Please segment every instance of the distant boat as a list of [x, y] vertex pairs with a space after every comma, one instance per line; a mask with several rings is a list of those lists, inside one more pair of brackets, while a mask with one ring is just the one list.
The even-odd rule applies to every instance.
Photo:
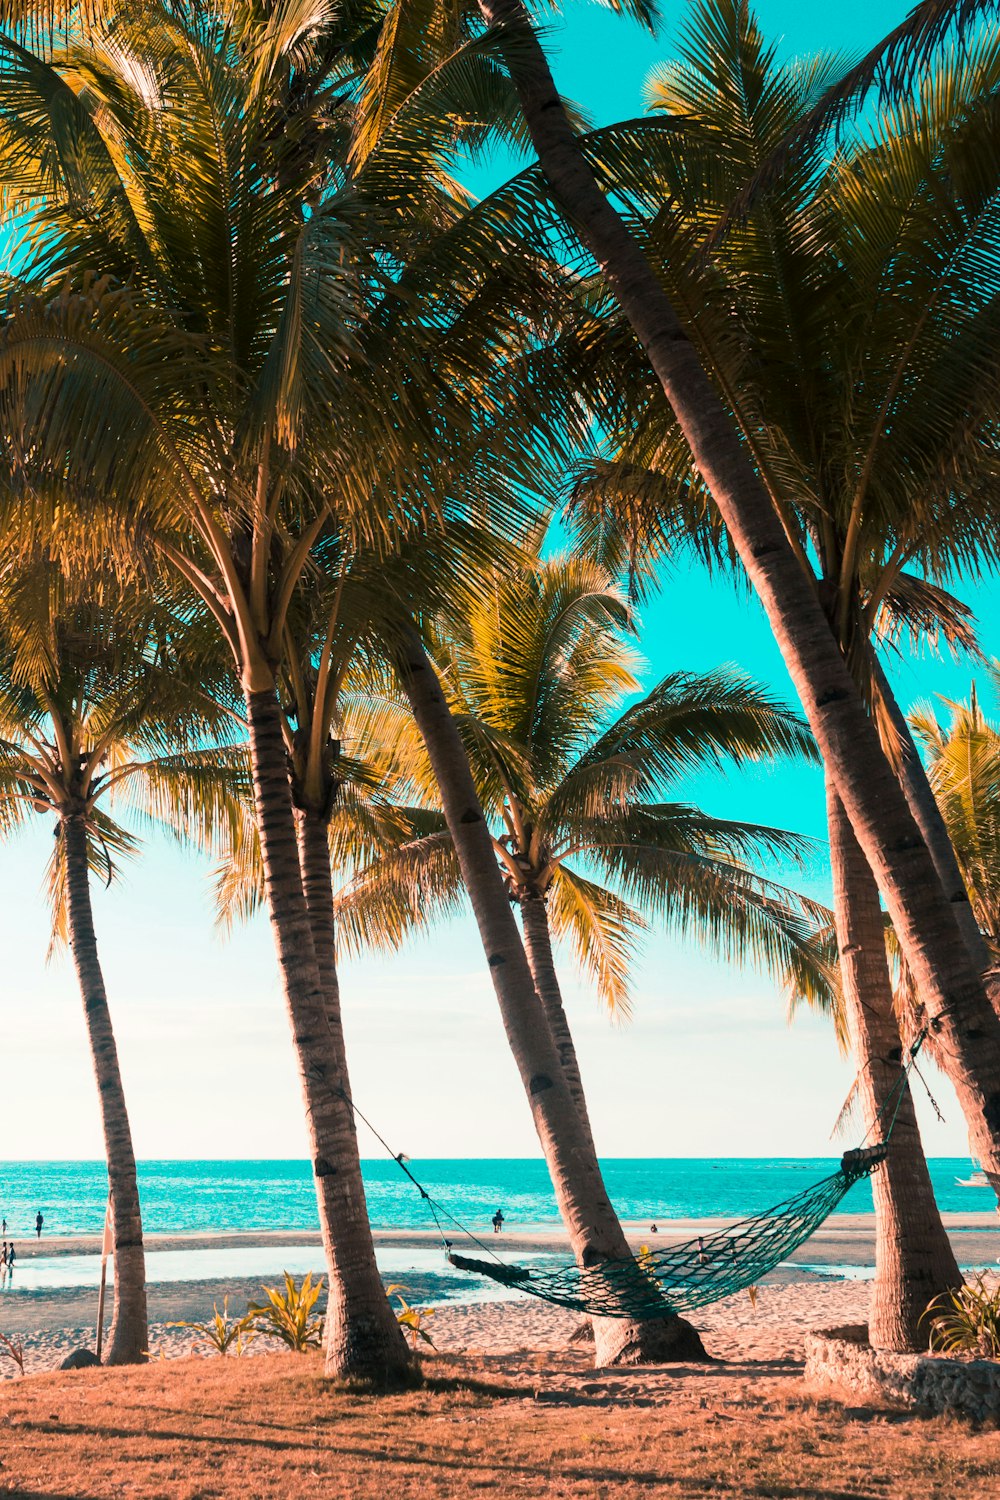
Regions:
[[975, 1173], [968, 1179], [956, 1179], [956, 1185], [967, 1187], [990, 1187], [989, 1182], [984, 1172], [980, 1171]]

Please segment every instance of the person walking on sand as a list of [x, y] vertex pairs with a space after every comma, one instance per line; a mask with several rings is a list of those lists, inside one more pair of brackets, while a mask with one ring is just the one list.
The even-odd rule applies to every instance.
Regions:
[[42, 1212], [39, 1210], [36, 1215], [35, 1225], [37, 1238], [40, 1239], [44, 1220]]
[[8, 1247], [5, 1239], [2, 1245], [2, 1251], [0, 1251], [0, 1287], [5, 1287], [8, 1268]]
[[14, 1268], [16, 1257], [15, 1247], [13, 1241], [8, 1245], [7, 1258], [7, 1263], [8, 1275], [12, 1285], [13, 1280]]
[[504, 1217], [500, 1208], [498, 1208], [492, 1220], [494, 1234], [500, 1234], [504, 1221]]

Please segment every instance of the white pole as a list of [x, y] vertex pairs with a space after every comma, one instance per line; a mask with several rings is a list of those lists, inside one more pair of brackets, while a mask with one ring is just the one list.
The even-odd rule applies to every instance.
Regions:
[[101, 1270], [96, 1339], [96, 1357], [100, 1362], [102, 1352], [104, 1325], [104, 1318], [107, 1266], [108, 1257], [112, 1250], [111, 1211], [111, 1194], [109, 1189], [103, 1232]]

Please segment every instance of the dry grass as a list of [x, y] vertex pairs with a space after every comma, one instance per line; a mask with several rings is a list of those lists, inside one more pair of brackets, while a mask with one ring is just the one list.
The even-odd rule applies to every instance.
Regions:
[[297, 1500], [306, 1496], [425, 1500], [486, 1494], [631, 1500], [635, 1497], [786, 1497], [790, 1500], [833, 1500], [877, 1496], [897, 1500], [994, 1500], [1000, 1490], [1000, 1435], [942, 1419], [929, 1420], [810, 1398], [793, 1368], [720, 1366], [707, 1370], [602, 1373], [587, 1369], [582, 1355], [430, 1359], [425, 1387], [402, 1395], [373, 1398], [324, 1381], [318, 1356], [274, 1355], [246, 1361], [219, 1358], [155, 1363], [146, 1368], [44, 1376], [0, 1385], [0, 1494], [68, 1500], [138, 1497], [147, 1500]]

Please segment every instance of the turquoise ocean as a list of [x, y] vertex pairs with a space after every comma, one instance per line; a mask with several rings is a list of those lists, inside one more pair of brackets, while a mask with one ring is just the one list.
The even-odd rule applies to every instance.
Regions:
[[[318, 1227], [309, 1163], [295, 1160], [144, 1161], [138, 1165], [146, 1233], [192, 1233], [311, 1230]], [[740, 1217], [763, 1210], [836, 1168], [834, 1159], [649, 1158], [605, 1160], [602, 1164], [611, 1197], [622, 1219], [654, 1222], [679, 1218]], [[482, 1234], [497, 1208], [503, 1208], [508, 1232], [559, 1223], [545, 1165], [540, 1159], [414, 1160], [408, 1166], [447, 1213]], [[43, 1212], [46, 1234], [67, 1235], [100, 1232], [107, 1193], [107, 1178], [102, 1163], [84, 1161], [0, 1163], [0, 1213], [7, 1218], [9, 1234], [24, 1237], [33, 1231], [36, 1212]], [[433, 1229], [433, 1224], [419, 1194], [392, 1160], [363, 1162], [371, 1222], [377, 1228]], [[962, 1186], [976, 1170], [968, 1158], [931, 1160], [930, 1166], [939, 1207], [945, 1212], [989, 1212], [996, 1203], [988, 1187]], [[871, 1185], [862, 1182], [841, 1201], [839, 1214], [871, 1211]]]

